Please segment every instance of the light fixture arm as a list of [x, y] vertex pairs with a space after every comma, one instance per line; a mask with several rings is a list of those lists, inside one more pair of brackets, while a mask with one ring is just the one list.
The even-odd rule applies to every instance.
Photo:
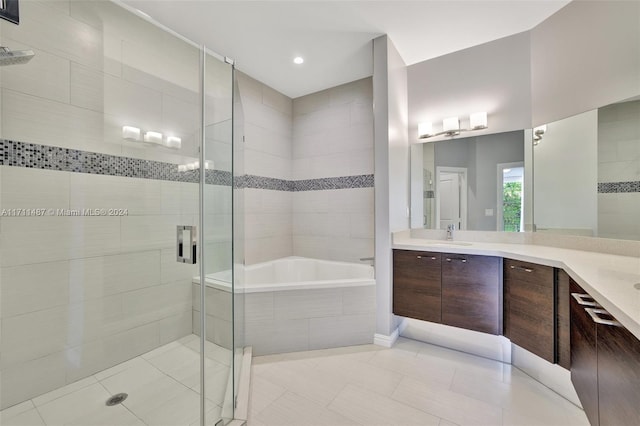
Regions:
[[485, 111], [471, 114], [469, 119], [470, 127], [469, 129], [460, 129], [458, 117], [451, 117], [443, 120], [443, 131], [435, 133], [432, 132], [432, 125], [430, 122], [424, 123], [420, 123], [418, 127], [418, 139], [425, 139], [440, 136], [454, 137], [463, 132], [487, 129], [487, 115]]

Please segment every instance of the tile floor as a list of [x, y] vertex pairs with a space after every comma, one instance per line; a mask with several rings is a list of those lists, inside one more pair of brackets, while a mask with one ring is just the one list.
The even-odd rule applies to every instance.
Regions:
[[399, 426], [456, 425], [589, 426], [588, 420], [582, 410], [511, 365], [407, 339], [401, 338], [392, 349], [369, 345], [257, 357], [253, 358], [248, 426], [329, 426], [360, 425], [365, 426], [392, 425]]
[[[107, 426], [150, 425], [184, 426], [199, 425], [199, 384], [199, 340], [196, 334], [177, 340], [133, 359], [74, 383], [4, 410], [0, 414], [0, 425], [5, 426], [45, 426], [71, 425], [84, 426], [103, 425]], [[212, 425], [220, 418], [229, 376], [231, 357], [231, 352], [207, 341], [205, 367], [206, 373], [207, 419]], [[105, 402], [110, 396], [124, 391], [130, 395], [121, 405], [106, 407]]]

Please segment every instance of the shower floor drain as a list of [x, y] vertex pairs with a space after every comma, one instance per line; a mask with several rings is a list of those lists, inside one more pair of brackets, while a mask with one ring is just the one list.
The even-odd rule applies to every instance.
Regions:
[[115, 395], [114, 395], [107, 400], [106, 403], [107, 406], [112, 406], [117, 405], [123, 402], [128, 396], [128, 394], [124, 393], [120, 393]]

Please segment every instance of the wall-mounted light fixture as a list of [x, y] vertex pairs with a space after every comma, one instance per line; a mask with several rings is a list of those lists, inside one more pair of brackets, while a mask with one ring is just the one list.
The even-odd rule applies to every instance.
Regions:
[[143, 138], [144, 142], [156, 144], [160, 145], [163, 141], [163, 137], [162, 133], [153, 131], [146, 131], [144, 134]]
[[459, 119], [458, 117], [451, 117], [443, 119], [442, 131], [437, 133], [433, 131], [433, 127], [431, 122], [418, 123], [418, 139], [424, 139], [443, 135], [451, 137], [459, 135], [461, 132], [486, 129], [488, 128], [487, 121], [487, 112], [478, 112], [470, 115], [469, 122], [470, 124], [469, 129], [461, 129]]
[[179, 149], [181, 146], [181, 138], [173, 136], [168, 136], [165, 141], [165, 146], [169, 147], [170, 148]]
[[547, 127], [546, 125], [542, 125], [542, 126], [535, 127], [533, 131], [533, 145], [535, 146], [539, 144], [543, 136], [546, 132], [547, 131]]
[[164, 138], [162, 132], [152, 131], [143, 131], [139, 128], [134, 126], [127, 126], [122, 126], [122, 135], [123, 139], [136, 142], [143, 142], [151, 144], [164, 146], [168, 148], [177, 149], [181, 149], [181, 138], [174, 136], [168, 136]]
[[123, 126], [122, 131], [122, 137], [127, 140], [134, 141], [140, 141], [141, 139], [141, 131], [139, 128], [131, 126]]

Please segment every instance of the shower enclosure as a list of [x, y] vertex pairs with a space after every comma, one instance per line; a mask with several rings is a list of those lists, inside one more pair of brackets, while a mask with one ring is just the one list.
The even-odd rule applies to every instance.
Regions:
[[234, 354], [242, 351], [242, 323], [235, 321], [233, 283], [225, 290], [200, 286], [199, 275], [234, 269], [234, 111], [241, 111], [234, 99], [234, 68], [227, 60], [172, 33], [112, 1], [21, 1], [19, 25], [0, 20], [0, 45], [14, 51], [33, 51], [30, 61], [0, 66], [0, 419], [2, 425], [96, 425], [171, 425], [226, 424], [233, 416], [238, 370]]

